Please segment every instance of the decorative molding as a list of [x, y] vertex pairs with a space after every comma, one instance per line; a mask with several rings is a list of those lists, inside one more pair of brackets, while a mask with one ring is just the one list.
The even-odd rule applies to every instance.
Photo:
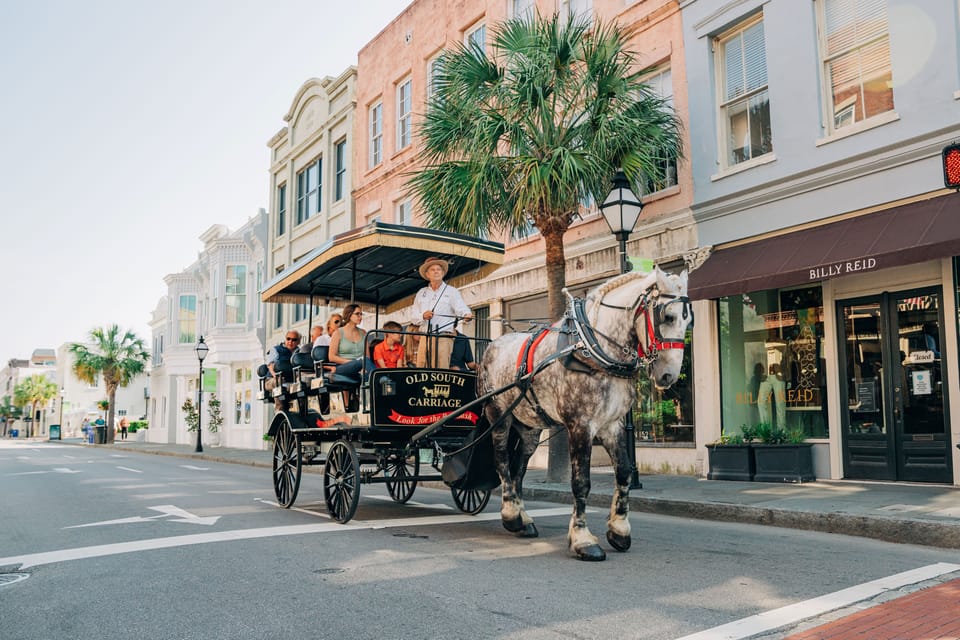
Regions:
[[692, 272], [699, 268], [709, 257], [712, 253], [713, 248], [711, 244], [697, 249], [682, 256], [688, 272]]

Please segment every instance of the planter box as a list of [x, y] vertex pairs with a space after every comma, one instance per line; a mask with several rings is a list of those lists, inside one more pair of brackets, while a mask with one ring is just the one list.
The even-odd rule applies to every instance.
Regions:
[[725, 445], [716, 444], [707, 446], [709, 453], [709, 464], [708, 479], [717, 480], [752, 481], [755, 471], [755, 463], [751, 445], [747, 444], [741, 445]]
[[763, 482], [780, 482], [799, 483], [812, 481], [816, 479], [813, 469], [812, 450], [812, 444], [806, 443], [798, 444], [754, 444], [755, 470], [754, 481]]

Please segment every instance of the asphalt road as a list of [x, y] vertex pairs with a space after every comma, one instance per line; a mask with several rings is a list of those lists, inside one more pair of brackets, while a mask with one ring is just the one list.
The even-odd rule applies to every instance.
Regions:
[[[479, 517], [459, 514], [448, 491], [419, 487], [410, 505], [391, 503], [383, 485], [363, 485], [358, 513], [348, 525], [333, 524], [325, 515], [320, 475], [306, 473], [295, 509], [274, 507], [270, 473], [267, 469], [52, 444], [32, 446], [0, 444], [0, 640], [143, 638], [522, 638], [615, 638], [674, 639], [908, 571], [943, 563], [960, 566], [960, 552], [819, 533], [638, 514], [632, 516], [634, 548], [624, 554], [608, 551], [608, 561], [589, 565], [570, 558], [564, 546], [570, 507], [551, 503], [529, 503], [541, 533], [537, 540], [517, 540], [500, 527], [497, 497]], [[597, 508], [588, 517], [594, 532], [602, 538], [606, 514]]]

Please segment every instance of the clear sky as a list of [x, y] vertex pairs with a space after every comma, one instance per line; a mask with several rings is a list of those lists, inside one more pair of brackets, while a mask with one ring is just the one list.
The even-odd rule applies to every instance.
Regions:
[[269, 202], [267, 140], [284, 126], [283, 118], [300, 86], [311, 77], [337, 76], [356, 62], [357, 52], [408, 5], [411, 0], [168, 0], [6, 0], [0, 3], [0, 263], [3, 267], [0, 301], [0, 367], [10, 358], [28, 358], [35, 348], [56, 348], [64, 342], [83, 341], [91, 328], [116, 323], [150, 341], [147, 323], [165, 289], [163, 276], [183, 270], [195, 261], [202, 246], [198, 237], [213, 224], [224, 224], [234, 231]]

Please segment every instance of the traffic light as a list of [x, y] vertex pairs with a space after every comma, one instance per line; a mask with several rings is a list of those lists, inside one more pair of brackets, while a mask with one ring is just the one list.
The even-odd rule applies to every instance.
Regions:
[[960, 190], [960, 143], [955, 143], [943, 148], [942, 157], [944, 180], [945, 187]]

